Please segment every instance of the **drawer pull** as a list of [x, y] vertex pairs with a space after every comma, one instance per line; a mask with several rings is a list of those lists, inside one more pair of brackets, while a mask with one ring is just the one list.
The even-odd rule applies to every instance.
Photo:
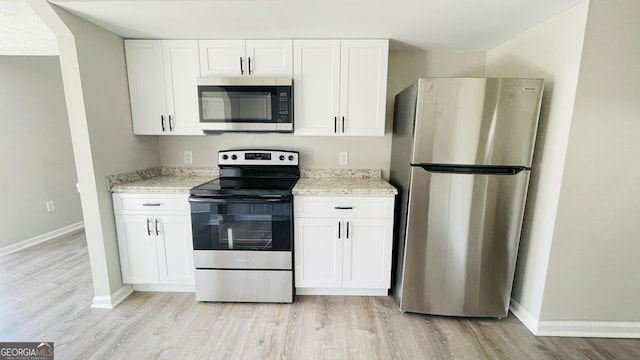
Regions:
[[162, 205], [159, 203], [144, 203], [143, 206], [157, 207]]
[[337, 206], [336, 205], [335, 209], [340, 210], [351, 210], [354, 208], [351, 206], [345, 207]]

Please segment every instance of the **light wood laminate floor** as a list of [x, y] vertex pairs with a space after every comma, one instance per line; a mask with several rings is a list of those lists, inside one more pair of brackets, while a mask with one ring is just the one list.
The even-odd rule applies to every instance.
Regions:
[[462, 319], [400, 313], [390, 297], [297, 296], [293, 304], [234, 304], [198, 303], [191, 293], [153, 293], [135, 292], [114, 310], [90, 309], [93, 292], [84, 234], [80, 233], [40, 245], [0, 258], [0, 341], [54, 341], [56, 359], [365, 359], [640, 359], [640, 339], [595, 339], [535, 337], [512, 315], [502, 320]]

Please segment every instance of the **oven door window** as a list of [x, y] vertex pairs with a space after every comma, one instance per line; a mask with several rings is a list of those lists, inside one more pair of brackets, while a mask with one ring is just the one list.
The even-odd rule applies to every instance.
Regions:
[[235, 202], [231, 199], [223, 202], [191, 202], [191, 210], [194, 250], [247, 250], [270, 251], [290, 251], [292, 247], [292, 229], [291, 202]]

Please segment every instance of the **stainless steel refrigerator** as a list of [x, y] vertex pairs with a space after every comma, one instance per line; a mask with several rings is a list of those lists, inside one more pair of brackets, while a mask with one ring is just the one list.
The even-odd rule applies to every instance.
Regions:
[[508, 311], [542, 96], [543, 81], [535, 79], [467, 78], [421, 78], [396, 96], [395, 105], [390, 180], [400, 191], [395, 226], [396, 249], [394, 296], [401, 311], [453, 316], [486, 317], [504, 317]]

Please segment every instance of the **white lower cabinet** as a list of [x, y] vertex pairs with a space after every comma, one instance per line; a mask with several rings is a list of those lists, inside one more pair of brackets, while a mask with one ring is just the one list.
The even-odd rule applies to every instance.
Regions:
[[294, 237], [295, 269], [294, 275], [297, 294], [352, 295], [387, 295], [390, 287], [392, 250], [393, 208], [394, 196], [369, 197], [365, 196], [298, 196], [294, 198], [295, 213], [295, 233]]
[[311, 288], [315, 287], [328, 288], [342, 288], [342, 259], [343, 247], [338, 235], [338, 226], [342, 220], [331, 218], [295, 218], [294, 243], [295, 255], [295, 270], [294, 275], [296, 288]]
[[191, 223], [187, 194], [139, 194], [115, 193], [113, 195], [117, 234], [123, 282], [132, 285], [136, 290], [149, 291], [194, 291], [194, 276]]

